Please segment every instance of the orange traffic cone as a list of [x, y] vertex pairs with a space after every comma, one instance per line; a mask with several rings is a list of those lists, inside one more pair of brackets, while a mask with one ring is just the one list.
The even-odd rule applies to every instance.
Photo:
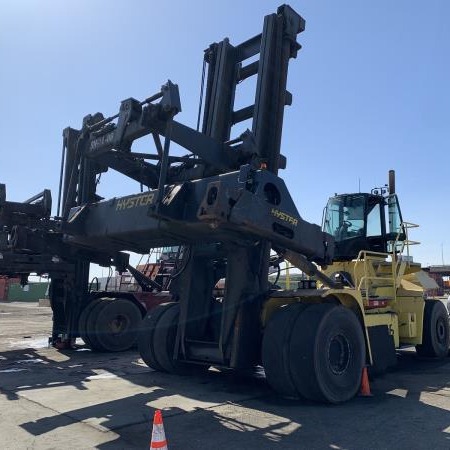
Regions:
[[374, 396], [371, 393], [368, 375], [367, 367], [363, 367], [361, 383], [359, 396], [364, 397], [370, 397]]
[[162, 419], [162, 415], [160, 410], [156, 410], [154, 414], [153, 427], [152, 432], [152, 436], [150, 445], [150, 449], [168, 450], [166, 437], [165, 436], [164, 428]]

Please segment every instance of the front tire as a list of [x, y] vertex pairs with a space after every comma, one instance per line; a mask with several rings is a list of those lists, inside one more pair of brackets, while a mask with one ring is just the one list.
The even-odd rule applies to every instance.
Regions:
[[327, 304], [317, 304], [309, 307], [299, 315], [294, 325], [291, 339], [290, 352], [290, 365], [292, 379], [298, 392], [304, 397], [310, 400], [332, 403], [339, 403], [344, 402], [354, 397], [359, 389], [362, 371], [365, 361], [365, 343], [362, 327], [356, 315], [350, 310], [342, 306]]
[[175, 302], [170, 303], [161, 304], [149, 312], [142, 322], [140, 331], [138, 337], [138, 348], [143, 361], [150, 367], [158, 371], [184, 375], [182, 374], [200, 373], [208, 370], [209, 365], [199, 365], [180, 361], [174, 358], [175, 344], [179, 319], [180, 309], [180, 305]]
[[307, 306], [306, 304], [296, 303], [281, 307], [270, 319], [265, 329], [262, 344], [262, 361], [267, 381], [273, 390], [284, 396], [289, 398], [298, 397], [298, 393], [292, 379], [290, 367], [289, 352], [290, 342], [294, 324], [297, 318], [304, 310]]
[[162, 316], [168, 312], [171, 309], [176, 306], [176, 303], [171, 302], [169, 303], [161, 304], [149, 311], [142, 321], [137, 340], [138, 342], [138, 349], [141, 357], [146, 365], [157, 371], [165, 371], [164, 367], [159, 363], [156, 357], [156, 351], [154, 339], [154, 335], [157, 327]]
[[176, 304], [166, 311], [160, 318], [154, 332], [154, 347], [156, 360], [163, 370], [169, 373], [180, 374], [186, 373], [192, 367], [175, 359], [174, 358], [175, 343], [178, 325], [180, 308], [179, 309], [179, 304]]

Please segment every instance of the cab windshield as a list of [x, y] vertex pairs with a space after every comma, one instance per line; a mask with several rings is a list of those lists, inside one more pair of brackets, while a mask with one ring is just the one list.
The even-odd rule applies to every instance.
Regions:
[[359, 236], [365, 236], [365, 225], [364, 221], [365, 201], [364, 196], [353, 196], [335, 197], [329, 200], [324, 217], [323, 230], [333, 236], [337, 242]]

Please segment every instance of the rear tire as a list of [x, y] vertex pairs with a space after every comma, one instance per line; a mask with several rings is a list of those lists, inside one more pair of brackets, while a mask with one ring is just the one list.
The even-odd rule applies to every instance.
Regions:
[[299, 303], [282, 306], [271, 318], [265, 329], [262, 344], [262, 361], [267, 381], [272, 388], [281, 395], [288, 397], [298, 397], [298, 393], [291, 377], [289, 353], [290, 341], [294, 324], [297, 318], [305, 309], [307, 305]]
[[332, 403], [340, 403], [348, 400], [355, 396], [359, 389], [363, 367], [365, 362], [365, 343], [361, 324], [354, 313], [345, 307], [327, 304], [312, 305], [299, 315], [293, 327], [290, 346], [290, 364], [292, 379], [298, 392], [304, 397], [310, 400]]
[[423, 333], [422, 344], [416, 346], [416, 351], [418, 355], [426, 357], [443, 358], [447, 356], [449, 348], [450, 337], [449, 326], [449, 318], [445, 307], [441, 301], [435, 300], [425, 301], [425, 305], [423, 325]]

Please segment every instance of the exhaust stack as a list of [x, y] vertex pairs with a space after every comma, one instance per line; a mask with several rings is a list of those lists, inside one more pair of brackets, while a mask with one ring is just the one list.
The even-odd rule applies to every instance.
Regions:
[[389, 170], [389, 185], [388, 183], [389, 190], [389, 194], [394, 194], [395, 192], [395, 170]]

